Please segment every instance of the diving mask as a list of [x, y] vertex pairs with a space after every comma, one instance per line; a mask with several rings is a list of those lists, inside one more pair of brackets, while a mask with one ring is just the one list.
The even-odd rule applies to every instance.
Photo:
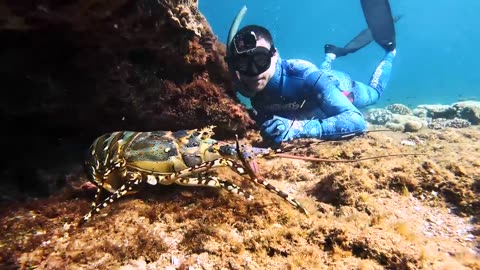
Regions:
[[275, 47], [272, 44], [270, 49], [263, 47], [256, 47], [257, 39], [255, 34], [253, 31], [249, 33], [239, 34], [235, 35], [233, 42], [235, 52], [231, 58], [231, 63], [236, 71], [243, 75], [250, 76], [256, 76], [266, 71], [270, 67], [271, 63], [271, 58], [276, 51]]

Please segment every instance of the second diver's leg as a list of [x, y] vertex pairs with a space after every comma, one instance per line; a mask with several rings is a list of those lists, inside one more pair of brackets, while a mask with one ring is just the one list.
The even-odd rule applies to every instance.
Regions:
[[357, 81], [354, 82], [355, 85], [352, 87], [353, 103], [359, 109], [376, 103], [382, 94], [388, 83], [391, 74], [392, 64], [396, 54], [396, 50], [394, 50], [386, 53], [385, 57], [379, 64], [375, 70], [368, 85]]
[[322, 71], [326, 72], [330, 72], [332, 69], [332, 62], [336, 59], [336, 55], [333, 53], [326, 53], [325, 56], [324, 61], [321, 63], [320, 68]]

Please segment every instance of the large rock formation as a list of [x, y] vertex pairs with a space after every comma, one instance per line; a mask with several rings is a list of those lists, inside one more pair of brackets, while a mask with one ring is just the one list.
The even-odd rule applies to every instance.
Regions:
[[0, 101], [1, 119], [3, 124], [2, 149], [8, 154], [1, 170], [11, 176], [12, 167], [19, 167], [23, 176], [26, 167], [36, 168], [54, 164], [73, 155], [72, 149], [58, 152], [53, 148], [65, 149], [66, 141], [71, 146], [80, 142], [80, 151], [102, 133], [117, 130], [172, 130], [196, 128], [211, 124], [218, 126], [216, 132], [219, 138], [242, 132], [253, 123], [243, 106], [238, 105], [233, 98], [229, 76], [224, 60], [225, 46], [217, 40], [206, 20], [198, 10], [197, 1], [139, 0], [101, 1], [96, 0], [80, 1], [25, 1], [7, 0], [0, 3], [0, 66], [1, 86], [3, 95]]

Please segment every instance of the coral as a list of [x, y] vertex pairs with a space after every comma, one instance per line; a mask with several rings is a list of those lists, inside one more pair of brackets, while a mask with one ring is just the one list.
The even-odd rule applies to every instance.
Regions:
[[[430, 125], [435, 128], [441, 128], [446, 125], [439, 123], [441, 122], [445, 122], [445, 119], [455, 120], [453, 121], [448, 121], [448, 125], [452, 127], [460, 127], [464, 126], [468, 123], [476, 125], [480, 123], [480, 102], [471, 100], [466, 101], [458, 102], [451, 105], [421, 105], [416, 108], [417, 112], [420, 110], [426, 110], [427, 112], [426, 116], [435, 119], [441, 119]], [[467, 122], [458, 120], [455, 118], [459, 118], [467, 121]]]
[[449, 105], [434, 104], [436, 105], [420, 105], [416, 107], [419, 109], [423, 109], [427, 110], [427, 117], [436, 118], [444, 118], [451, 119], [455, 117], [456, 117], [456, 109]]
[[392, 119], [393, 115], [392, 113], [387, 110], [383, 109], [371, 109], [367, 112], [366, 116], [366, 120], [372, 123], [373, 124], [383, 125], [385, 124]]
[[463, 128], [471, 126], [470, 122], [464, 119], [456, 118], [452, 119], [438, 118], [434, 118], [436, 119], [431, 119], [428, 124], [428, 127], [432, 129], [441, 129], [449, 127], [454, 128]]
[[[394, 114], [392, 119], [386, 124], [387, 127], [393, 130], [408, 132], [414, 132], [418, 131], [422, 128], [427, 126], [427, 122], [424, 120], [415, 116], [411, 115], [406, 115]], [[401, 125], [402, 127], [398, 126]]]
[[428, 113], [428, 110], [423, 108], [416, 108], [412, 110], [412, 114], [415, 116], [416, 116], [420, 118], [426, 118]]
[[172, 24], [181, 29], [187, 29], [195, 33], [198, 37], [202, 37], [202, 33], [204, 33], [206, 29], [199, 19], [199, 17], [202, 17], [201, 13], [198, 10], [198, 1], [194, 0], [185, 1], [183, 0], [176, 1], [170, 0], [160, 0], [159, 2], [167, 9], [167, 13]]
[[396, 114], [405, 115], [411, 115], [412, 113], [412, 112], [406, 105], [400, 104], [392, 104], [386, 107], [386, 109], [392, 113]]
[[412, 111], [407, 107], [401, 104], [393, 104], [387, 107], [387, 110], [379, 109], [373, 109], [368, 111], [366, 115], [366, 120], [374, 124], [383, 124], [388, 128], [395, 131], [414, 132], [418, 131], [424, 127], [428, 127], [432, 129], [442, 129], [447, 127], [458, 128], [463, 128], [471, 125], [480, 123], [480, 102], [474, 101], [465, 101], [456, 103], [451, 106], [447, 105], [420, 105]]
[[480, 124], [480, 102], [478, 101], [464, 101], [462, 102], [458, 102], [453, 104], [453, 108], [455, 108], [457, 112], [457, 116], [468, 121], [473, 124], [476, 125]]

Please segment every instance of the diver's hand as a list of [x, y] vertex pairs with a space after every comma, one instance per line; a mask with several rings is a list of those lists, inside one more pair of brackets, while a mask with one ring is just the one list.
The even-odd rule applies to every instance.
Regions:
[[322, 133], [320, 122], [317, 120], [306, 120], [302, 121], [286, 119], [278, 116], [274, 116], [273, 118], [269, 120], [262, 124], [261, 130], [261, 134], [264, 139], [280, 144], [282, 142], [291, 140], [299, 138], [320, 138]]
[[333, 53], [334, 54], [338, 57], [344, 56], [348, 54], [350, 51], [342, 47], [338, 47], [334, 45], [330, 44], [326, 44], [324, 48], [325, 50], [325, 54], [329, 53]]
[[275, 142], [275, 143], [279, 144], [283, 141], [287, 141], [293, 139], [293, 133], [290, 127], [291, 127], [293, 120], [291, 120], [277, 116], [274, 116], [272, 119], [268, 120], [262, 124], [261, 129], [261, 133], [262, 137], [266, 140]]

